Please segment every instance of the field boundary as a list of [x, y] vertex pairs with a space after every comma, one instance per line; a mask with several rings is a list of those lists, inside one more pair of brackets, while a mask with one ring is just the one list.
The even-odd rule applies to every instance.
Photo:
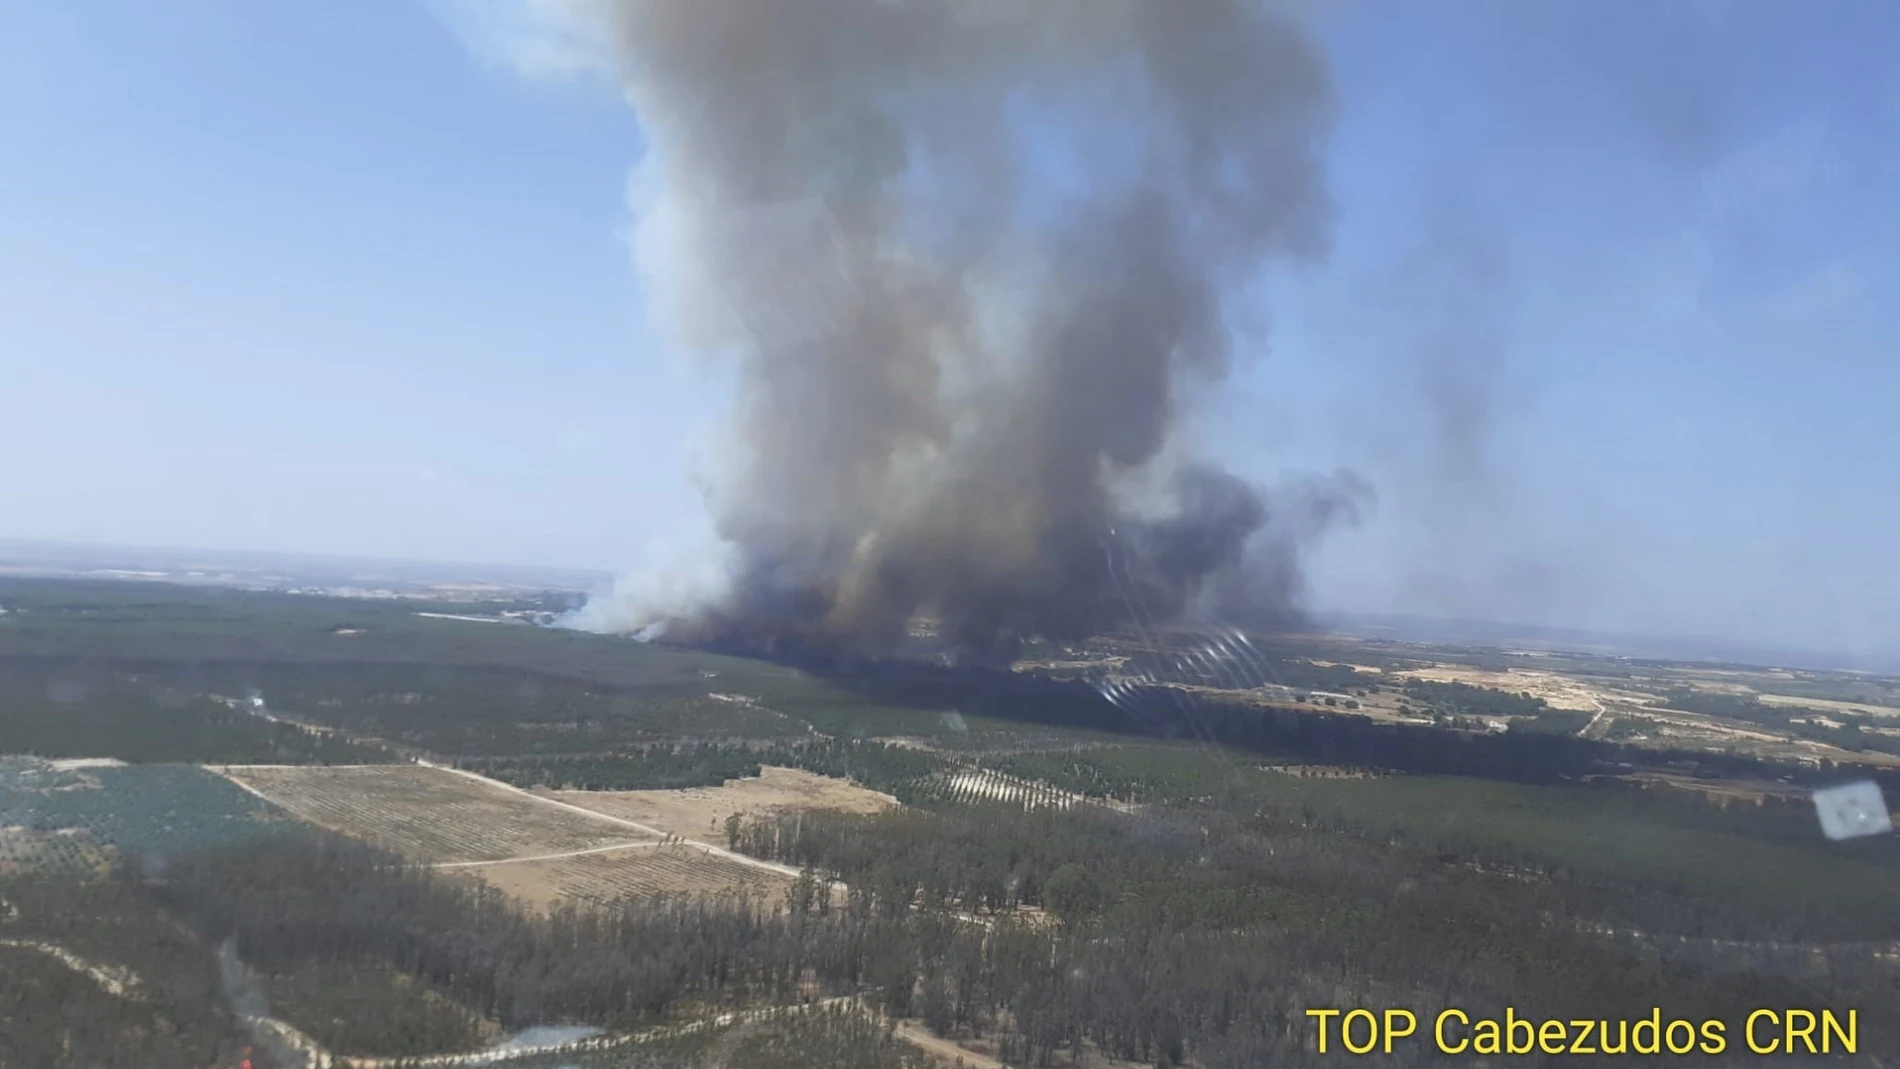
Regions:
[[554, 853], [509, 858], [443, 862], [432, 863], [426, 867], [439, 870], [453, 870], [521, 863], [549, 861], [635, 849], [656, 849], [676, 844], [662, 841], [639, 841]]

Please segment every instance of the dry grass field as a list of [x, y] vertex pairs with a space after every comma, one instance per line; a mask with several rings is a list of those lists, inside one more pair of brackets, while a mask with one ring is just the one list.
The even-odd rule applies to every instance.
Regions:
[[490, 861], [589, 849], [656, 838], [619, 823], [540, 801], [502, 786], [440, 768], [410, 765], [384, 766], [230, 766], [216, 769], [234, 782], [313, 825], [373, 843], [423, 863]]
[[726, 843], [725, 821], [734, 813], [745, 815], [816, 809], [840, 810], [855, 813], [875, 813], [898, 804], [893, 797], [845, 781], [794, 769], [767, 766], [759, 778], [734, 780], [718, 788], [624, 791], [547, 791], [545, 797], [645, 825], [684, 838], [720, 846]]
[[312, 824], [393, 850], [415, 860], [483, 880], [537, 910], [576, 900], [602, 901], [655, 894], [745, 893], [772, 899], [782, 895], [794, 876], [786, 868], [733, 855], [723, 849], [724, 821], [730, 813], [818, 807], [870, 812], [897, 803], [888, 796], [801, 771], [771, 768], [758, 780], [736, 781], [722, 788], [623, 792], [550, 792], [537, 796], [465, 773], [424, 765], [393, 766], [227, 766], [216, 770], [246, 789]]

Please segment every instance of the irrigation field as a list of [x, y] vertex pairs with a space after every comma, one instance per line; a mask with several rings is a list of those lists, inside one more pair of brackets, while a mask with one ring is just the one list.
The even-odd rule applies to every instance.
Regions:
[[589, 849], [658, 839], [610, 819], [554, 805], [445, 769], [415, 765], [382, 766], [226, 766], [217, 770], [239, 785], [296, 816], [320, 827], [376, 844], [417, 861], [432, 863], [490, 861]]

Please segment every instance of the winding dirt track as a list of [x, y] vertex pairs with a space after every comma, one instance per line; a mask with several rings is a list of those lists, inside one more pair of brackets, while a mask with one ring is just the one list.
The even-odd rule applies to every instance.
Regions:
[[9, 947], [36, 951], [56, 959], [73, 971], [88, 978], [108, 994], [127, 1000], [139, 1000], [143, 998], [139, 977], [125, 966], [102, 966], [81, 957], [54, 943], [36, 940], [0, 938], [0, 947]]

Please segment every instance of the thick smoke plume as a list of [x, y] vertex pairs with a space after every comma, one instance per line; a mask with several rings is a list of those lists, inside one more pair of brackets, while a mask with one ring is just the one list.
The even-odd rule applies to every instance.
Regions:
[[1301, 550], [1361, 495], [1356, 481], [1309, 479], [1275, 495], [1187, 454], [1177, 435], [1187, 394], [1219, 382], [1256, 335], [1235, 330], [1235, 301], [1275, 259], [1314, 260], [1327, 253], [1330, 211], [1320, 160], [1333, 109], [1324, 61], [1292, 16], [1248, 0], [621, 0], [599, 4], [649, 149], [636, 178], [637, 244], [648, 299], [678, 344], [738, 365], [741, 386], [730, 451], [709, 495], [720, 536], [731, 549], [724, 582], [686, 607], [625, 596], [597, 601], [582, 619], [628, 631], [664, 623], [671, 637], [788, 636], [805, 643], [874, 653], [901, 637], [914, 614], [934, 615], [969, 654], [1004, 657], [1023, 635], [1067, 637], [1212, 612], [1243, 625], [1296, 620]]

